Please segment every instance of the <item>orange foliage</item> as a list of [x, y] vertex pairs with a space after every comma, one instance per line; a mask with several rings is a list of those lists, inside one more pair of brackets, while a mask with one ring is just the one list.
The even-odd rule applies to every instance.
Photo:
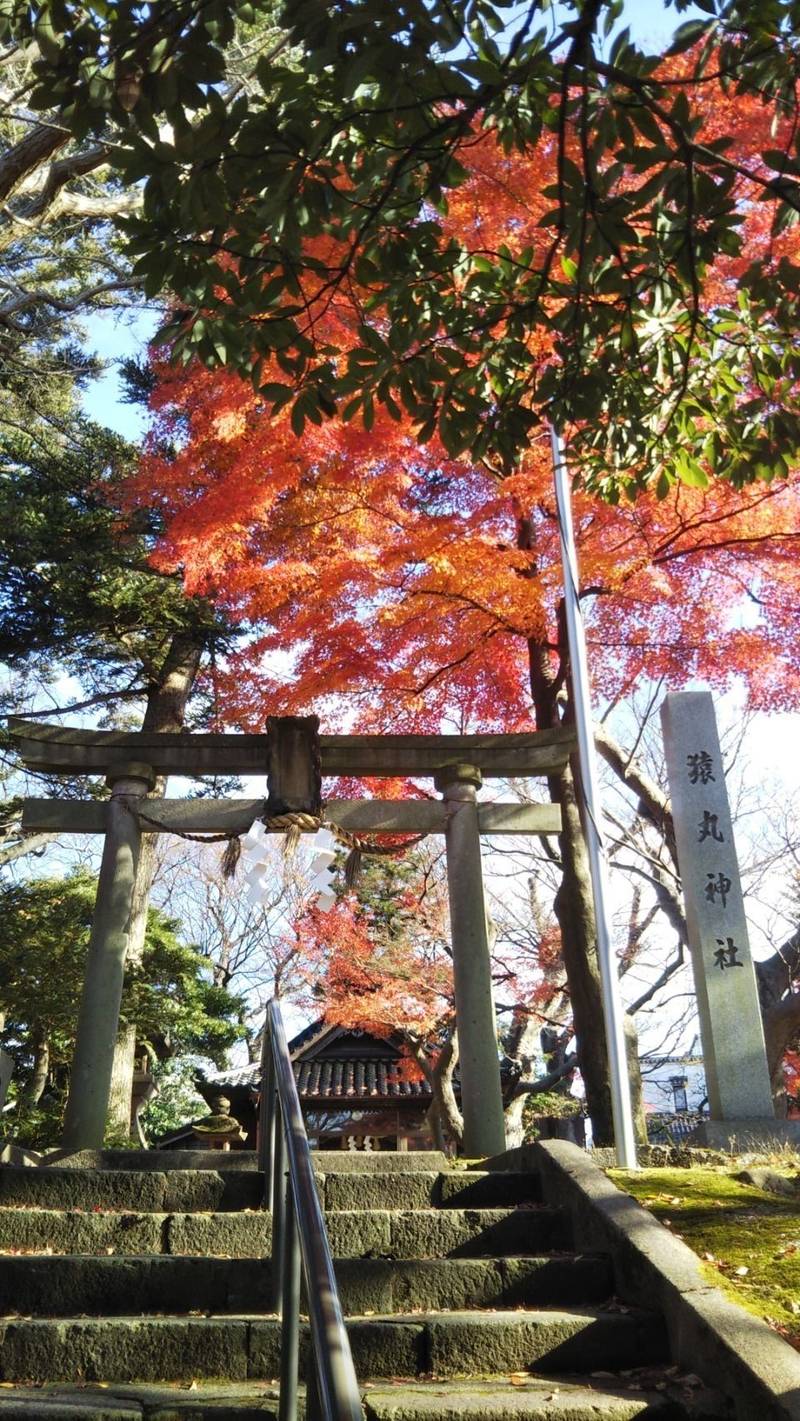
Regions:
[[[309, 990], [305, 1004], [314, 1012], [323, 1001], [325, 1021], [387, 1038], [401, 1032], [420, 1040], [430, 1051], [453, 1017], [452, 974], [449, 958], [418, 930], [391, 936], [376, 927], [371, 913], [352, 896], [338, 901], [331, 911], [323, 914], [312, 908], [295, 924], [294, 933], [301, 960], [307, 964]], [[416, 1079], [419, 1069], [411, 1058], [403, 1062], [403, 1079]]]
[[[378, 413], [372, 430], [337, 419], [293, 433], [287, 412], [268, 420], [263, 398], [229, 371], [177, 370], [162, 363], [153, 404], [154, 427], [147, 451], [128, 491], [131, 504], [156, 505], [167, 526], [154, 558], [165, 571], [182, 571], [188, 591], [212, 596], [252, 633], [217, 676], [226, 721], [260, 729], [267, 697], [273, 713], [313, 707], [334, 723], [346, 698], [348, 724], [378, 727], [517, 729], [531, 725], [528, 654], [554, 661], [561, 572], [547, 439], [536, 438], [513, 476], [499, 482], [488, 469], [446, 455], [436, 438], [420, 447], [411, 420]], [[800, 688], [796, 630], [798, 490], [794, 479], [739, 492], [719, 483], [707, 492], [678, 485], [663, 502], [644, 496], [634, 505], [610, 507], [585, 495], [576, 499], [579, 549], [596, 691], [609, 699], [625, 694], [642, 674], [679, 685], [696, 676], [719, 689], [741, 677], [755, 705], [777, 709], [797, 706]], [[552, 140], [545, 139], [535, 155], [501, 154], [486, 134], [461, 152], [472, 177], [451, 195], [446, 227], [476, 252], [541, 245], [542, 190], [552, 178]], [[754, 98], [716, 96], [707, 111], [705, 137], [731, 135], [751, 152], [767, 135], [769, 111]], [[746, 256], [718, 258], [705, 284], [706, 301], [730, 298], [744, 261], [765, 248], [764, 205], [749, 204]], [[321, 331], [334, 331], [341, 342], [364, 294], [351, 288], [352, 307], [319, 308]], [[799, 239], [794, 228], [773, 245], [775, 258]], [[528, 547], [518, 547], [521, 516], [530, 517]], [[666, 61], [664, 73], [679, 78], [686, 58]]]

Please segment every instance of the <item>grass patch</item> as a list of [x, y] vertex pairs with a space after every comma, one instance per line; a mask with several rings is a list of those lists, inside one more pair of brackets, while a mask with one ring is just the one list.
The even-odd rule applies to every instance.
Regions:
[[695, 1166], [689, 1169], [654, 1168], [633, 1172], [608, 1170], [609, 1177], [622, 1189], [632, 1195], [699, 1256], [705, 1275], [731, 1298], [775, 1327], [792, 1345], [800, 1349], [800, 1203], [742, 1183], [733, 1178], [734, 1169]]

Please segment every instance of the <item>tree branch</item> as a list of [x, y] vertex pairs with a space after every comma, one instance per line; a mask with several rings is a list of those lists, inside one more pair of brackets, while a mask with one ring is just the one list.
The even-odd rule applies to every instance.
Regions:
[[30, 173], [39, 167], [55, 152], [69, 141], [70, 135], [65, 129], [55, 126], [46, 126], [37, 124], [35, 128], [4, 154], [0, 160], [0, 202], [4, 201], [18, 184]]
[[[31, 853], [41, 852], [47, 844], [58, 838], [57, 833], [41, 832], [18, 838], [16, 843], [5, 845], [0, 844], [0, 866], [4, 866]], [[7, 831], [9, 837], [13, 836], [15, 830]]]
[[25, 311], [38, 306], [47, 305], [64, 314], [72, 314], [100, 296], [111, 293], [134, 289], [141, 285], [141, 278], [131, 276], [130, 279], [101, 282], [85, 289], [72, 298], [66, 299], [58, 296], [54, 293], [41, 290], [24, 292], [0, 306], [0, 322], [13, 325], [15, 317]]
[[577, 1068], [578, 1064], [576, 1053], [570, 1053], [558, 1068], [532, 1082], [519, 1081], [514, 1087], [509, 1100], [517, 1098], [520, 1094], [534, 1094], [546, 1091], [561, 1081], [564, 1077]]
[[673, 820], [669, 798], [647, 774], [639, 763], [627, 755], [605, 725], [595, 725], [594, 730], [595, 743], [599, 753], [622, 782], [637, 795], [639, 802], [639, 812], [652, 823], [662, 833], [673, 861], [677, 863]]

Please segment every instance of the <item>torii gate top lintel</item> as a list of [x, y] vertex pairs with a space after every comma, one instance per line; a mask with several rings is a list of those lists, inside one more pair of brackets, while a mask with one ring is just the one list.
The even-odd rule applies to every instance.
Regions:
[[[438, 789], [456, 766], [471, 766], [484, 778], [554, 775], [565, 765], [575, 742], [570, 729], [503, 735], [316, 735], [316, 717], [271, 717], [268, 733], [247, 735], [94, 731], [12, 719], [9, 724], [27, 768], [55, 774], [126, 774], [134, 763], [160, 776], [267, 775], [270, 812], [320, 811], [320, 777], [343, 775], [374, 777], [410, 776], [433, 779]], [[264, 814], [264, 801], [238, 798], [192, 800], [149, 798], [140, 826], [144, 833], [161, 829], [181, 833], [241, 833]], [[443, 800], [331, 800], [325, 804], [325, 818], [355, 833], [444, 833], [448, 813]], [[104, 833], [107, 825], [107, 802], [28, 798], [23, 809], [23, 828], [30, 832]], [[551, 804], [489, 803], [478, 806], [481, 834], [557, 833], [561, 823], [559, 806]]]
[[[21, 718], [10, 718], [8, 724], [27, 766], [49, 773], [78, 774], [108, 773], [115, 765], [133, 760], [149, 764], [157, 773], [202, 776], [264, 774], [275, 738], [269, 733], [163, 733], [98, 731], [39, 723]], [[442, 735], [392, 734], [318, 735], [322, 775], [329, 776], [347, 775], [375, 777], [430, 776], [454, 763], [467, 763], [479, 767], [484, 777], [529, 776], [555, 773], [563, 767], [575, 743], [574, 733], [569, 727], [550, 730], [508, 734]], [[293, 717], [275, 717], [272, 722], [297, 720]]]

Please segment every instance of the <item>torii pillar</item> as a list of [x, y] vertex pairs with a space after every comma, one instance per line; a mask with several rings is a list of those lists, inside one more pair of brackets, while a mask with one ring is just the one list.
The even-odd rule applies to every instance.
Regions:
[[80, 1007], [63, 1136], [65, 1149], [102, 1149], [118, 1029], [135, 880], [141, 840], [137, 803], [155, 786], [156, 776], [149, 766], [136, 762], [117, 767], [108, 778], [112, 791], [107, 810], [106, 829]]
[[435, 777], [436, 788], [443, 792], [447, 813], [445, 834], [462, 1109], [464, 1122], [463, 1153], [469, 1157], [497, 1154], [505, 1150], [505, 1131], [485, 898], [482, 872], [477, 790], [482, 782], [481, 771], [472, 765], [454, 764], [439, 771]]

